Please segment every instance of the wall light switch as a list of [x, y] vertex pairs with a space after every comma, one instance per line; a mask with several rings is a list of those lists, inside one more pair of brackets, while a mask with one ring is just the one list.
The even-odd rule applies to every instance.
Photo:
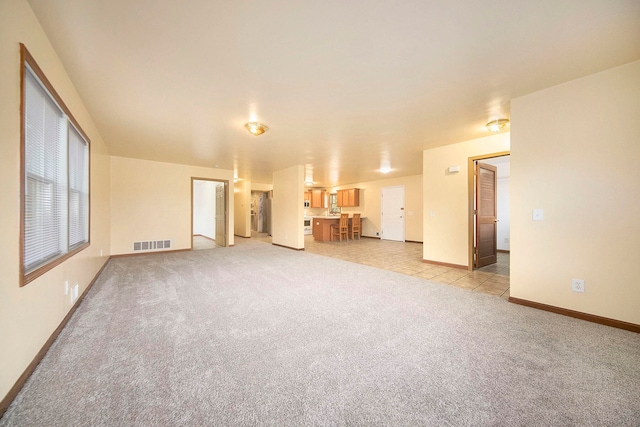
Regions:
[[429, 217], [435, 217], [435, 213], [434, 211], [430, 211], [429, 215], [431, 216]]
[[542, 221], [543, 219], [543, 209], [534, 209], [533, 212], [533, 220], [536, 221]]

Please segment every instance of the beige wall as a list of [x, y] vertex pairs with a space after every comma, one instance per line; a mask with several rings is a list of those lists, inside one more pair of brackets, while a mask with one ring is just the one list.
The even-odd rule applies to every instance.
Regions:
[[303, 225], [304, 211], [304, 167], [299, 165], [282, 170], [274, 172], [273, 177], [272, 225], [272, 243], [296, 249], [304, 249], [304, 243]]
[[229, 245], [234, 245], [234, 212], [233, 171], [112, 156], [111, 161], [111, 242], [112, 254], [120, 254], [133, 253], [133, 241], [157, 240], [168, 239], [172, 240], [172, 250], [191, 248], [191, 177], [198, 178], [225, 180], [230, 183], [227, 222], [229, 232], [228, 241]]
[[250, 215], [251, 193], [251, 181], [247, 180], [238, 180], [234, 186], [234, 235], [242, 237], [251, 237], [251, 219]]
[[423, 206], [422, 199], [422, 175], [379, 180], [346, 185], [332, 188], [330, 193], [334, 193], [339, 189], [360, 188], [360, 206], [356, 207], [342, 208], [343, 213], [360, 213], [367, 218], [362, 222], [363, 236], [378, 237], [381, 230], [381, 215], [380, 208], [382, 187], [404, 186], [405, 194], [405, 209], [406, 213], [405, 224], [405, 240], [411, 241], [422, 242], [423, 238], [422, 219]]
[[[468, 241], [469, 205], [468, 172], [468, 158], [488, 154], [509, 151], [509, 133], [504, 133], [423, 151], [423, 226], [424, 232], [423, 259], [462, 266], [468, 266], [469, 240]], [[449, 166], [460, 166], [460, 173], [447, 173]]]
[[[635, 267], [640, 258], [640, 87], [640, 61], [629, 64], [512, 100], [511, 106], [512, 133], [511, 180], [511, 296], [633, 323], [640, 324], [640, 287]], [[585, 279], [586, 293], [576, 293], [571, 290], [571, 278]], [[533, 208], [543, 209], [544, 221], [532, 221]]]
[[[109, 211], [109, 157], [105, 145], [60, 61], [26, 1], [20, 0], [1, 0], [0, 5], [0, 203], [0, 234], [2, 240], [0, 254], [0, 400], [4, 397], [72, 307], [70, 295], [64, 295], [64, 282], [68, 280], [71, 286], [78, 284], [80, 294], [84, 291], [107, 259], [109, 252]], [[56, 90], [91, 140], [91, 208], [90, 247], [84, 250], [24, 287], [19, 288], [20, 165], [20, 57], [19, 42], [24, 43]]]
[[258, 183], [251, 182], [251, 191], [260, 191], [267, 192], [273, 190], [273, 186], [272, 184], [268, 184]]

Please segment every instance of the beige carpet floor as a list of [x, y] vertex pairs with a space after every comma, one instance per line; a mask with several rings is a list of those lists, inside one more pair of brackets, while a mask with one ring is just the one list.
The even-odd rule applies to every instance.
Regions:
[[0, 422], [0, 426], [222, 426], [234, 425], [329, 426], [638, 426], [640, 414], [640, 335], [508, 303], [506, 300], [386, 270], [246, 240], [233, 247], [112, 259], [57, 340]]

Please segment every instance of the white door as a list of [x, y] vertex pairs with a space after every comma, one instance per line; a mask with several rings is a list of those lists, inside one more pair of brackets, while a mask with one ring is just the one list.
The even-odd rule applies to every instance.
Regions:
[[216, 186], [216, 193], [215, 216], [215, 239], [216, 245], [225, 247], [227, 246], [226, 239], [225, 215], [226, 213], [225, 192], [225, 188], [226, 184], [222, 183], [218, 183]]
[[395, 186], [393, 187], [383, 187], [381, 191], [381, 239], [386, 240], [391, 240], [405, 242], [405, 217], [404, 194], [404, 186]]

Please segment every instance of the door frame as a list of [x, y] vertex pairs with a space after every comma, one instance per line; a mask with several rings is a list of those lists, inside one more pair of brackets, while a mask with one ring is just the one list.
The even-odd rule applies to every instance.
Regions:
[[[194, 204], [194, 181], [208, 181], [220, 183], [224, 184], [224, 220], [225, 238], [224, 247], [229, 247], [229, 180], [218, 179], [198, 177], [191, 176], [191, 198], [190, 221], [190, 232], [191, 250], [193, 250], [193, 226]], [[217, 244], [219, 246], [223, 246]]]
[[[270, 191], [258, 190], [251, 190], [250, 195], [251, 203], [253, 203], [254, 193], [256, 194], [256, 198], [257, 204], [255, 207], [256, 212], [255, 214], [256, 220], [256, 230], [253, 230], [253, 218], [250, 219], [250, 231], [255, 231], [259, 233], [269, 233], [269, 228], [270, 214], [267, 209], [268, 204], [267, 200], [271, 199], [270, 195]], [[264, 209], [263, 213], [264, 227], [267, 231], [261, 231], [257, 229], [259, 228], [257, 225], [260, 221], [259, 214], [259, 205], [264, 202]], [[258, 192], [261, 196], [257, 196]]]
[[474, 230], [475, 226], [474, 215], [475, 193], [475, 167], [474, 162], [482, 160], [510, 155], [510, 151], [505, 151], [493, 153], [485, 154], [468, 158], [468, 237], [468, 270], [473, 272], [474, 266], [474, 258], [475, 235]]

